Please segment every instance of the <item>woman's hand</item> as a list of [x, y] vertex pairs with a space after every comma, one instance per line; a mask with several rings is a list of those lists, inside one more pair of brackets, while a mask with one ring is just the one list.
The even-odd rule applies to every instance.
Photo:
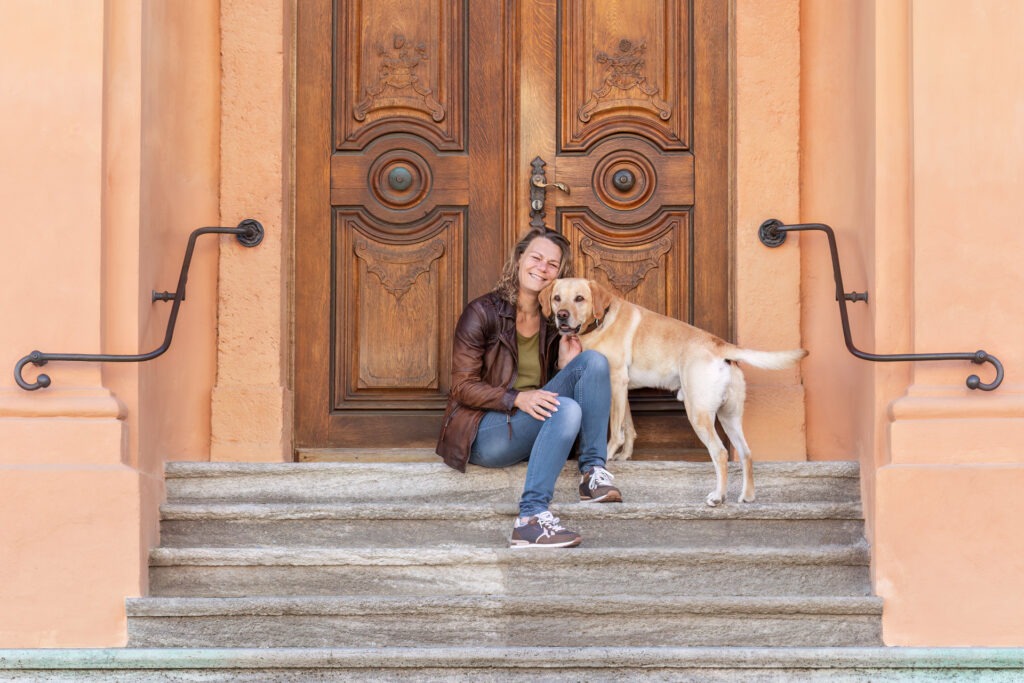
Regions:
[[562, 335], [559, 341], [559, 349], [558, 368], [562, 369], [580, 353], [582, 352], [582, 345], [578, 335]]
[[519, 392], [515, 399], [514, 404], [517, 408], [538, 420], [543, 421], [557, 411], [557, 407], [559, 403], [557, 399], [558, 394], [545, 390], [540, 389]]

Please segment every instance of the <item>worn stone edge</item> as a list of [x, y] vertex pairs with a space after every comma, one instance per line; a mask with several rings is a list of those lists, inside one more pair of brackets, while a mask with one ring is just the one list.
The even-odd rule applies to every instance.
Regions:
[[420, 668], [466, 669], [470, 668], [525, 669], [695, 668], [718, 669], [937, 669], [954, 670], [991, 669], [1024, 671], [1024, 648], [749, 648], [727, 647], [710, 648], [642, 647], [614, 648], [591, 647], [555, 648], [415, 648], [393, 647], [360, 649], [279, 648], [224, 648], [68, 649], [0, 650], [0, 671], [25, 670], [208, 669], [265, 669], [354, 668], [397, 669]]

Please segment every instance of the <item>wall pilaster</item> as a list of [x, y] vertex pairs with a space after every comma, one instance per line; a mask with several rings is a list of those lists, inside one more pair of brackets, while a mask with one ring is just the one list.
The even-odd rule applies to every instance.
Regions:
[[218, 368], [212, 401], [212, 460], [274, 461], [291, 459], [291, 393], [289, 388], [290, 320], [288, 305], [290, 250], [290, 172], [292, 151], [290, 73], [291, 4], [289, 0], [221, 0], [222, 81], [221, 88], [221, 222], [231, 226], [248, 217], [261, 221], [267, 236], [257, 250], [223, 242], [220, 261]]
[[[737, 344], [768, 350], [800, 348], [800, 240], [791, 238], [782, 248], [770, 250], [759, 242], [756, 230], [763, 220], [773, 218], [792, 223], [800, 220], [800, 41], [800, 1], [794, 0], [767, 3], [754, 0], [735, 0], [734, 15], [735, 82], [734, 107], [734, 246], [734, 304]], [[798, 367], [784, 372], [744, 368], [748, 386], [745, 416], [745, 433], [756, 460], [806, 460], [804, 391]]]
[[[98, 364], [52, 363], [44, 369], [52, 377], [52, 387], [27, 393], [16, 386], [10, 372], [19, 358], [35, 349], [52, 353], [98, 353], [104, 351], [103, 306], [104, 77], [105, 35], [125, 28], [123, 19], [138, 38], [138, 23], [108, 4], [54, 2], [0, 4], [0, 83], [4, 84], [4, 120], [0, 130], [0, 205], [4, 206], [4, 285], [0, 290], [0, 366], [7, 369], [0, 384], [0, 521], [0, 647], [116, 646], [125, 643], [124, 597], [141, 593], [140, 476], [130, 461], [125, 405], [109, 391]], [[31, 382], [40, 370], [30, 365], [24, 375]]]
[[1024, 282], [1019, 264], [1024, 238], [1017, 227], [1024, 203], [1020, 188], [1024, 165], [1020, 156], [1021, 126], [1019, 112], [1024, 110], [1024, 71], [1006, 67], [1019, 61], [1012, 40], [1024, 18], [1024, 6], [931, 0], [910, 5], [910, 80], [913, 103], [911, 333], [915, 353], [972, 352], [981, 348], [999, 357], [1006, 369], [1006, 381], [995, 392], [970, 391], [963, 382], [973, 372], [989, 383], [994, 377], [993, 368], [964, 361], [914, 363], [906, 393], [889, 405], [888, 462], [877, 473], [876, 534], [876, 588], [885, 601], [884, 638], [889, 645], [968, 646], [1024, 646], [1024, 596], [1017, 589], [1024, 561], [1019, 525], [1024, 509], [1018, 490], [1024, 479], [1024, 385], [1017, 379], [1024, 364], [1024, 322], [1018, 297]]

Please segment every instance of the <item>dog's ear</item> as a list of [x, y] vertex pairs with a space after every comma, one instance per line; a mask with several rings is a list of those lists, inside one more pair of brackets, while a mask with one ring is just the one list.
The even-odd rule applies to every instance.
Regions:
[[542, 311], [543, 317], [548, 318], [550, 317], [552, 312], [551, 307], [551, 297], [552, 291], [557, 280], [552, 282], [541, 290], [538, 296]]
[[589, 280], [589, 284], [593, 300], [593, 314], [596, 320], [600, 321], [604, 316], [606, 309], [611, 305], [613, 298], [613, 294], [609, 289], [593, 280]]

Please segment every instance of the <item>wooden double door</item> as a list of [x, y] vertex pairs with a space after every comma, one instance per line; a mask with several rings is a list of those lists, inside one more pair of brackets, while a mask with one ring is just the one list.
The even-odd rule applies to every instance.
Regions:
[[[511, 245], [534, 223], [564, 233], [573, 245], [577, 274], [604, 282], [630, 300], [729, 337], [727, 2], [720, 0], [303, 0], [298, 6], [294, 376], [297, 448], [432, 447], [449, 387], [452, 333], [465, 302], [493, 287]], [[644, 391], [632, 397], [639, 434], [638, 453], [676, 453], [699, 446], [677, 404], [665, 394]]]

